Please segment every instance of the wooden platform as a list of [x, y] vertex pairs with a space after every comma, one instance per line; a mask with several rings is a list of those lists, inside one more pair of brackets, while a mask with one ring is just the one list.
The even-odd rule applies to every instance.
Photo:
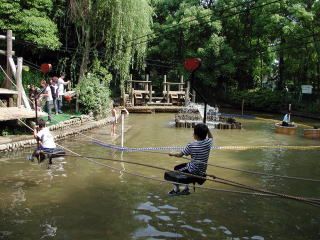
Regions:
[[[11, 107], [5, 108], [7, 107], [3, 107], [1, 108], [0, 109], [0, 121], [6, 121], [20, 119], [30, 119], [35, 118], [35, 111], [30, 111], [23, 107]], [[47, 116], [47, 113], [43, 112], [38, 112], [38, 116], [40, 117]]]
[[314, 139], [320, 139], [320, 129], [304, 129], [304, 137]]
[[4, 88], [0, 88], [0, 94], [7, 95], [15, 95], [13, 94], [18, 95], [18, 91], [8, 89]]
[[130, 107], [127, 107], [127, 110], [131, 113], [154, 113], [158, 112], [167, 113], [176, 113], [183, 109], [183, 106], [134, 106]]
[[292, 126], [282, 126], [282, 125], [281, 121], [280, 123], [276, 123], [275, 126], [275, 132], [277, 133], [290, 135], [294, 135], [296, 132], [297, 127], [296, 125]]

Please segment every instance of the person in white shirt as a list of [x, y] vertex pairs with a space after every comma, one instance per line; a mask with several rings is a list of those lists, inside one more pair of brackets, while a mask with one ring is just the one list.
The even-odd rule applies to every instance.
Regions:
[[290, 126], [291, 124], [290, 115], [291, 117], [291, 112], [288, 112], [284, 117], [282, 122], [282, 126]]
[[62, 109], [61, 111], [62, 105], [62, 101], [64, 93], [64, 86], [68, 84], [71, 81], [64, 81], [65, 75], [66, 74], [61, 74], [60, 79], [59, 77], [57, 81], [58, 89], [57, 104], [58, 108], [58, 112], [61, 113], [62, 113]]
[[[52, 153], [55, 148], [56, 150], [56, 145], [54, 141], [54, 138], [50, 131], [46, 126], [46, 124], [44, 120], [40, 119], [37, 126], [34, 127], [34, 133], [33, 133], [35, 140], [36, 138], [38, 142], [38, 146], [37, 148], [30, 157], [31, 158], [28, 157], [29, 160], [34, 161], [33, 160], [35, 156], [38, 160], [39, 163], [45, 159], [45, 153]], [[51, 164], [50, 162], [51, 160], [48, 162]]]
[[41, 80], [41, 85], [43, 89], [43, 93], [39, 95], [41, 96], [40, 97], [45, 99], [45, 102], [44, 111], [47, 112], [48, 116], [48, 121], [51, 121], [51, 107], [53, 103], [53, 100], [50, 86], [45, 80]]
[[55, 144], [53, 136], [48, 128], [47, 128], [44, 120], [40, 119], [38, 123], [38, 126], [35, 127], [34, 132], [34, 137], [39, 140], [39, 145], [40, 143], [39, 149], [44, 150], [48, 150], [56, 148], [56, 144]]

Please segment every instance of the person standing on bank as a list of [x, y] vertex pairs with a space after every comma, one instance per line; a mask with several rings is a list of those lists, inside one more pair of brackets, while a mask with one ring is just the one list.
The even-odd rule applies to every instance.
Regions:
[[[179, 153], [170, 153], [169, 156], [181, 157], [185, 155], [191, 155], [191, 162], [187, 163], [180, 164], [174, 167], [174, 171], [180, 171], [182, 172], [200, 176], [205, 176], [207, 168], [207, 164], [210, 152], [212, 146], [213, 138], [211, 133], [208, 127], [205, 124], [201, 123], [194, 126], [194, 132], [193, 136], [196, 141], [190, 143]], [[167, 194], [172, 195], [186, 195], [190, 194], [188, 185], [185, 185], [185, 187], [181, 192], [179, 188], [179, 184], [174, 184], [174, 188]]]
[[48, 115], [48, 121], [51, 121], [51, 109], [53, 101], [50, 85], [44, 80], [41, 80], [41, 85], [43, 89], [43, 93], [41, 95], [40, 93], [40, 98], [44, 98], [45, 99], [45, 103], [44, 110]]
[[64, 94], [64, 86], [68, 84], [71, 81], [66, 81], [64, 80], [65, 76], [64, 72], [63, 74], [61, 74], [60, 78], [58, 78], [57, 82], [58, 88], [57, 105], [58, 109], [58, 113], [63, 113], [61, 109], [62, 107], [62, 102]]
[[55, 108], [55, 114], [58, 114], [57, 95], [58, 97], [58, 87], [57, 82], [58, 78], [56, 77], [52, 77], [54, 78], [50, 79], [50, 87], [53, 100], [54, 110]]

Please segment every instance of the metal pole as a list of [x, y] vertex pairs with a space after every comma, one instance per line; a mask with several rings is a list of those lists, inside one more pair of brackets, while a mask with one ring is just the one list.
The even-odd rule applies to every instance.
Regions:
[[121, 112], [121, 147], [125, 146], [124, 145], [124, 114], [125, 113]]
[[[290, 120], [291, 117], [291, 114], [289, 114], [288, 115], [289, 124], [291, 122], [291, 118]], [[289, 113], [291, 113], [291, 104], [289, 104], [289, 109], [288, 107]]]
[[203, 123], [206, 124], [207, 112], [207, 103], [205, 100], [204, 105], [204, 114]]
[[37, 101], [38, 97], [36, 95], [35, 98], [35, 107], [36, 121], [36, 125], [38, 125], [38, 106]]

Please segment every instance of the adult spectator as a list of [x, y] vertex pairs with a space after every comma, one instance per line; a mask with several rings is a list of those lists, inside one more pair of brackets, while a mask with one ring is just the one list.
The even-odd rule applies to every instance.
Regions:
[[51, 121], [51, 108], [53, 101], [50, 85], [44, 80], [41, 80], [41, 85], [43, 89], [42, 92], [44, 93], [40, 94], [40, 97], [45, 99], [44, 111], [47, 112], [48, 116], [48, 121]]
[[58, 113], [63, 113], [61, 109], [63, 104], [62, 102], [64, 94], [64, 86], [68, 84], [71, 81], [66, 81], [64, 80], [65, 76], [64, 72], [63, 74], [61, 74], [60, 78], [58, 78], [57, 82], [58, 88], [57, 105], [58, 109]]

